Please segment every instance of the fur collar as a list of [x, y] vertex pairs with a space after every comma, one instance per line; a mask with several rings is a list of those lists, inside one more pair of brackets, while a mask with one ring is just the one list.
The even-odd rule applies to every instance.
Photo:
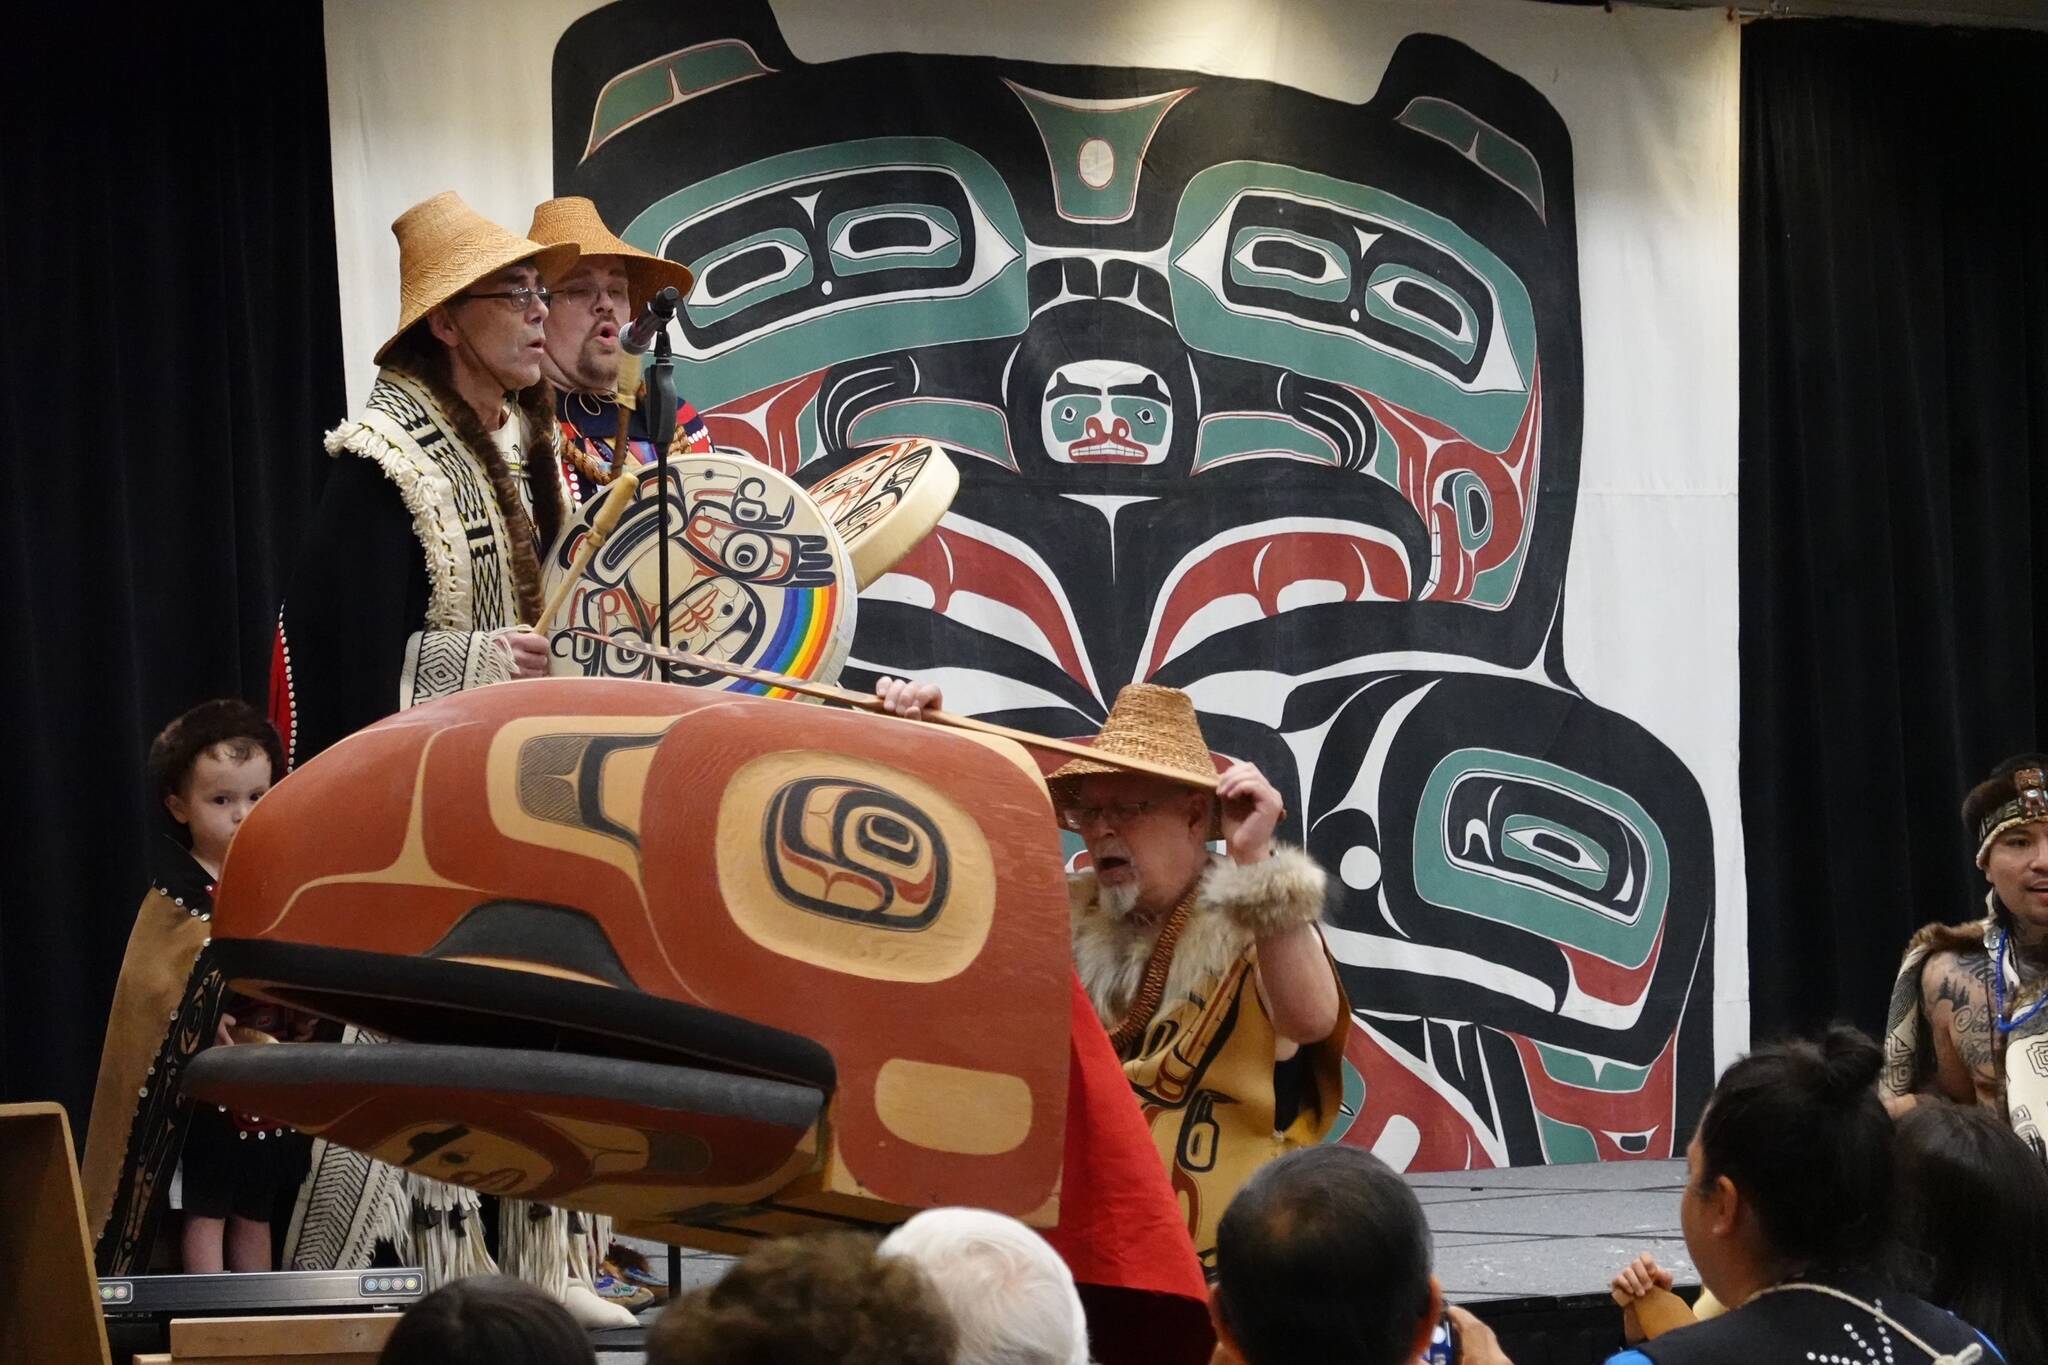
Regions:
[[[1206, 981], [1220, 977], [1256, 940], [1321, 917], [1326, 878], [1320, 866], [1299, 849], [1278, 846], [1270, 859], [1244, 867], [1222, 858], [1212, 859], [1175, 950], [1161, 999], [1164, 1005], [1198, 992]], [[1132, 1004], [1163, 921], [1144, 924], [1109, 913], [1098, 904], [1095, 875], [1091, 870], [1068, 878], [1074, 965], [1104, 1027], [1115, 1030]]]
[[1962, 952], [1984, 952], [1987, 940], [1986, 922], [1981, 920], [1958, 925], [1936, 922], [1922, 927], [1909, 942], [1908, 952], [1929, 954], [1946, 951]]

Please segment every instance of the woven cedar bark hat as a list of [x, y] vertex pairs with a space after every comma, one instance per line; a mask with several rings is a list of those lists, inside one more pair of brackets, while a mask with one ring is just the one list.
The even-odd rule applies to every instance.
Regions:
[[380, 365], [399, 339], [432, 310], [498, 270], [530, 259], [546, 284], [558, 279], [573, 267], [578, 253], [573, 244], [542, 245], [512, 233], [478, 214], [453, 191], [446, 191], [409, 208], [391, 223], [400, 253], [400, 299], [398, 327], [373, 356]]
[[650, 254], [626, 243], [606, 228], [590, 198], [562, 197], [544, 202], [536, 208], [527, 237], [542, 245], [569, 244], [578, 247], [581, 256], [615, 256], [621, 258], [627, 276], [632, 308], [637, 311], [663, 287], [673, 286], [686, 296], [695, 280], [689, 267]]
[[[1150, 684], [1130, 684], [1119, 690], [1102, 730], [1090, 746], [1098, 752], [1146, 760], [1185, 772], [1187, 785], [1208, 792], [1215, 790], [1216, 768], [1190, 696], [1181, 690]], [[1091, 775], [1130, 772], [1112, 763], [1076, 758], [1056, 770], [1046, 781], [1056, 805], [1062, 808], [1075, 804], [1078, 780]], [[1220, 802], [1212, 819], [1211, 838], [1220, 836]]]

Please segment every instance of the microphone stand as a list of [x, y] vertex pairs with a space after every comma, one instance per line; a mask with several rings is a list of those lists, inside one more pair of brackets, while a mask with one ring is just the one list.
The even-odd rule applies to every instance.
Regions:
[[[666, 321], [655, 336], [654, 359], [644, 373], [645, 402], [643, 406], [649, 438], [655, 447], [658, 496], [658, 639], [664, 650], [670, 648], [670, 593], [669, 570], [670, 520], [669, 450], [676, 427], [677, 409], [672, 348]], [[661, 659], [658, 674], [663, 682], [674, 682], [672, 662]]]

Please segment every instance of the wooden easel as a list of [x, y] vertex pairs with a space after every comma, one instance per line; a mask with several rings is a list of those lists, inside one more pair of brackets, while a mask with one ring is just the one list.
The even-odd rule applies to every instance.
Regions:
[[74, 1150], [65, 1111], [58, 1103], [40, 1102], [0, 1106], [0, 1233], [0, 1360], [11, 1362], [97, 1362], [110, 1365], [110, 1350], [100, 1303]]

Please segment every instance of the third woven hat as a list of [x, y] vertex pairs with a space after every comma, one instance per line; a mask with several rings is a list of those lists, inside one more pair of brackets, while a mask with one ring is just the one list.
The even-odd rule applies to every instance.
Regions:
[[446, 191], [409, 208], [391, 224], [400, 252], [400, 300], [398, 326], [374, 356], [380, 365], [398, 340], [434, 308], [445, 303], [498, 270], [530, 259], [547, 285], [572, 269], [578, 253], [570, 244], [546, 246], [518, 236], [477, 213], [453, 191]]
[[[1129, 684], [1119, 691], [1102, 729], [1090, 747], [1101, 753], [1144, 759], [1185, 773], [1188, 786], [1213, 791], [1217, 771], [1190, 696], [1178, 689], [1149, 684]], [[1056, 804], [1063, 807], [1074, 803], [1076, 786], [1081, 777], [1129, 771], [1113, 764], [1076, 757], [1046, 779]]]
[[662, 288], [673, 285], [680, 294], [687, 295], [695, 279], [688, 266], [649, 254], [625, 242], [607, 229], [590, 198], [572, 196], [548, 200], [536, 208], [528, 236], [541, 244], [573, 243], [583, 256], [616, 256], [622, 258], [633, 309], [637, 311]]

